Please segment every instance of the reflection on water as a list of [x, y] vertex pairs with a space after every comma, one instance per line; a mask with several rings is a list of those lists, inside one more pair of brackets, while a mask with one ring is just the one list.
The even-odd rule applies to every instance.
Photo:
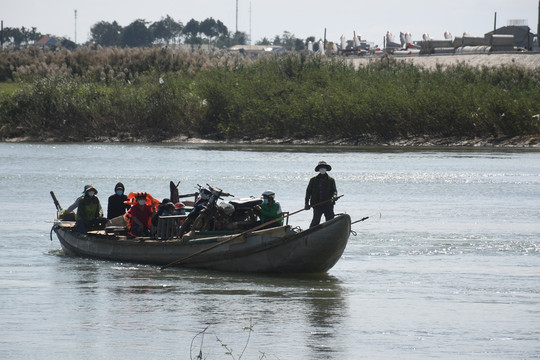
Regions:
[[[108, 317], [113, 314], [120, 327], [135, 326], [129, 330], [168, 326], [175, 331], [186, 332], [185, 336], [194, 336], [205, 328], [209, 328], [208, 332], [238, 347], [247, 336], [245, 328], [253, 325], [249, 348], [253, 350], [272, 349], [274, 345], [258, 339], [259, 334], [268, 334], [287, 343], [284, 334], [294, 333], [299, 336], [293, 346], [299, 348], [310, 349], [311, 359], [325, 359], [333, 353], [339, 353], [341, 349], [332, 344], [340, 344], [335, 338], [345, 319], [349, 316], [349, 309], [340, 280], [336, 277], [328, 274], [306, 275], [292, 275], [226, 274], [217, 272], [175, 268], [162, 271], [157, 267], [141, 265], [116, 263], [88, 259], [68, 258], [60, 255], [57, 276], [59, 280], [66, 277], [70, 278], [70, 297], [81, 299], [77, 305], [71, 305], [78, 314], [71, 320], [84, 326], [91, 326], [106, 332], [112, 331], [105, 326]], [[152, 321], [133, 324], [131, 318], [154, 317]], [[205, 351], [215, 351], [213, 342], [208, 342]], [[237, 328], [231, 330], [231, 320], [237, 324]], [[158, 326], [155, 321], [163, 323]]]

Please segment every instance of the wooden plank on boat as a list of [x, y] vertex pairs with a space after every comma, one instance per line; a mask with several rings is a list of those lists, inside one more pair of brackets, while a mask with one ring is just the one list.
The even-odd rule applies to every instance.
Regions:
[[74, 221], [62, 221], [55, 225], [61, 228], [71, 228], [75, 227], [76, 222]]

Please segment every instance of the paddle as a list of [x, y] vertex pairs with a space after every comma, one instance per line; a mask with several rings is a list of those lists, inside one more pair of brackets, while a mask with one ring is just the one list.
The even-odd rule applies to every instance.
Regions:
[[[172, 266], [177, 265], [190, 259], [201, 254], [211, 250], [217, 247], [230, 242], [234, 240], [251, 232], [256, 231], [269, 225], [284, 219], [298, 213], [307, 210], [303, 208], [294, 212], [272, 220], [245, 231], [230, 238], [217, 243], [211, 246], [181, 259], [177, 260], [165, 265], [160, 268], [162, 270]], [[317, 207], [325, 204], [332, 201], [336, 201], [344, 195], [323, 201], [311, 207]]]

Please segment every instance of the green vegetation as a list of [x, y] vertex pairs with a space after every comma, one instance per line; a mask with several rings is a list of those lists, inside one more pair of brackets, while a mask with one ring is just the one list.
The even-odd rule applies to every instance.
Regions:
[[478, 69], [462, 64], [446, 68], [426, 69], [384, 57], [356, 70], [344, 60], [297, 54], [251, 58], [223, 52], [208, 53], [175, 51], [169, 49], [117, 48], [46, 51], [35, 47], [24, 50], [3, 51], [0, 61], [0, 79], [4, 84], [0, 89], [0, 138], [24, 137], [73, 141], [112, 138], [126, 141], [135, 138], [158, 141], [181, 135], [218, 138], [309, 138], [319, 136], [330, 138], [361, 138], [388, 139], [426, 135], [434, 137], [479, 137], [540, 135], [540, 71], [514, 67], [485, 67]]
[[17, 90], [21, 89], [23, 86], [23, 84], [19, 83], [12, 83], [14, 82], [8, 83], [1, 83], [0, 81], [0, 97], [2, 93], [3, 94], [8, 94], [10, 95]]

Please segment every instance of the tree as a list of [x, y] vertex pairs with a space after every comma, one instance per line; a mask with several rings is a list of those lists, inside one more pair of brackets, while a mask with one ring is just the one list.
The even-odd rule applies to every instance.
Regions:
[[152, 24], [149, 28], [152, 31], [154, 39], [160, 42], [164, 42], [168, 45], [181, 35], [183, 27], [183, 25], [181, 22], [177, 22], [168, 15], [159, 21]]
[[258, 45], [263, 45], [265, 46], [272, 45], [271, 41], [268, 38], [264, 37], [262, 37], [264, 38], [260, 40], [255, 44]]
[[120, 35], [123, 29], [115, 20], [113, 23], [102, 21], [95, 24], [91, 27], [90, 34], [90, 41], [97, 45], [106, 46], [114, 46], [119, 45], [120, 41]]
[[304, 48], [303, 41], [298, 39], [291, 33], [287, 31], [284, 31], [281, 41], [281, 45], [288, 49], [289, 50], [301, 50]]
[[217, 36], [218, 36], [217, 25], [216, 21], [212, 18], [208, 18], [206, 19], [200, 23], [200, 27], [199, 28], [200, 32], [204, 34], [207, 38], [211, 39]]
[[223, 38], [228, 37], [229, 32], [227, 27], [224, 24], [224, 23], [219, 20], [217, 20], [216, 27], [216, 29], [218, 33], [218, 37]]
[[124, 28], [121, 35], [121, 45], [129, 47], [149, 46], [153, 43], [153, 38], [151, 32], [146, 25], [146, 21], [142, 19], [138, 19], [133, 22]]
[[8, 27], [4, 28], [4, 38], [9, 42], [15, 45], [16, 46], [20, 46], [24, 39], [24, 36], [22, 32], [17, 28], [13, 28]]
[[201, 31], [200, 30], [200, 24], [197, 20], [191, 19], [185, 26], [182, 31], [183, 33], [186, 37], [186, 43], [188, 43], [195, 44], [200, 43], [200, 39], [197, 39], [198, 35]]
[[29, 41], [31, 41], [35, 43], [35, 42], [39, 41], [42, 36], [42, 34], [38, 32], [36, 27], [32, 27], [31, 30], [26, 29], [25, 34], [26, 42], [28, 45]]
[[24, 27], [19, 28], [15, 28], [5, 27], [3, 35], [4, 39], [7, 43], [11, 43], [16, 46], [19, 46], [23, 44], [27, 45], [31, 42], [37, 42], [43, 35], [37, 31], [37, 27], [33, 27], [29, 29]]
[[239, 32], [241, 31], [234, 33], [233, 41], [233, 45], [246, 45], [247, 43], [248, 37], [246, 33], [244, 32]]
[[304, 43], [301, 39], [295, 39], [294, 44], [294, 50], [299, 51], [304, 50], [306, 47]]
[[74, 42], [68, 39], [63, 38], [63, 39], [60, 40], [60, 45], [65, 48], [71, 50], [73, 50], [77, 48], [77, 44]]

